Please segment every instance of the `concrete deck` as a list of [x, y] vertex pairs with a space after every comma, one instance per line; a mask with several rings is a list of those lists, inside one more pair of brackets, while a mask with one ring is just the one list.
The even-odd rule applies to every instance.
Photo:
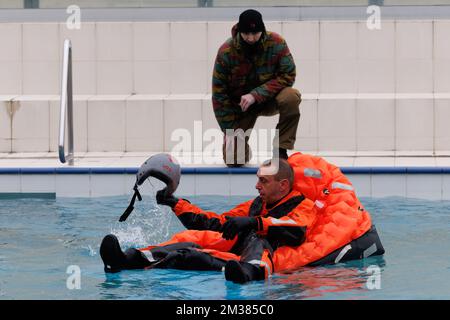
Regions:
[[[390, 152], [386, 151], [358, 152], [312, 152], [304, 151], [303, 153], [315, 155], [323, 157], [328, 161], [340, 167], [361, 168], [369, 167], [374, 168], [380, 167], [384, 168], [391, 167], [428, 167], [432, 168], [445, 167], [450, 167], [450, 152], [442, 152], [434, 155], [430, 152]], [[148, 158], [158, 152], [87, 152], [85, 153], [76, 153], [74, 168], [88, 168], [92, 167], [97, 168], [101, 167], [110, 168], [116, 167], [133, 168], [139, 167]], [[39, 153], [0, 153], [0, 168], [56, 168], [71, 167], [67, 164], [61, 163], [56, 152], [45, 153], [41, 152]], [[225, 167], [222, 160], [221, 155], [209, 156], [202, 155], [201, 153], [184, 153], [182, 156], [173, 154], [183, 168], [221, 168]], [[269, 158], [270, 154], [262, 153], [254, 156], [252, 160], [246, 167], [250, 168], [257, 167], [259, 163]]]

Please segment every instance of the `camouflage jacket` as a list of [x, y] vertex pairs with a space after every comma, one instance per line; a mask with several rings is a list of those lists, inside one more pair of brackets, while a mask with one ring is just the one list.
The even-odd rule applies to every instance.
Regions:
[[292, 87], [295, 81], [296, 71], [294, 60], [284, 39], [276, 33], [272, 32], [263, 33], [262, 38], [255, 54], [250, 56], [246, 55], [235, 25], [232, 30], [232, 36], [219, 48], [214, 67], [212, 83], [212, 99], [215, 116], [222, 130], [229, 128], [236, 128], [236, 122], [243, 113], [239, 105], [241, 96], [250, 93], [254, 96], [257, 104], [261, 104], [277, 95], [284, 87]]

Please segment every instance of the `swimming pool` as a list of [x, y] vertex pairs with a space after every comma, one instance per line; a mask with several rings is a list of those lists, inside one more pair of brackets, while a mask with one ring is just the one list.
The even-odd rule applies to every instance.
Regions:
[[[450, 299], [450, 231], [450, 202], [417, 200], [401, 198], [361, 198], [362, 202], [371, 213], [386, 251], [385, 257], [375, 257], [326, 267], [308, 268], [286, 275], [275, 275], [269, 280], [240, 285], [225, 281], [222, 273], [172, 270], [125, 271], [115, 274], [105, 275], [98, 250], [103, 236], [112, 232], [118, 236], [123, 248], [148, 245], [168, 239], [173, 233], [183, 229], [182, 225], [166, 207], [159, 208], [151, 195], [146, 194], [143, 202], [137, 203], [134, 212], [125, 223], [119, 223], [118, 219], [128, 204], [129, 197], [30, 199], [1, 199], [0, 214], [0, 299], [289, 299]], [[189, 199], [203, 208], [222, 212], [249, 198], [240, 196], [197, 196]], [[79, 290], [68, 282], [74, 270], [72, 266], [78, 267], [81, 273]]]

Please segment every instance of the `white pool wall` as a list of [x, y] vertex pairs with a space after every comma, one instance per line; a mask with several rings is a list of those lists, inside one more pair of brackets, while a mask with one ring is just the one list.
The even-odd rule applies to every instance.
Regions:
[[[80, 30], [68, 30], [64, 23], [0, 23], [0, 37], [5, 48], [0, 54], [0, 152], [55, 152], [57, 147], [57, 138], [61, 56], [63, 39], [70, 38], [73, 44], [75, 109], [75, 149], [79, 152], [101, 152], [170, 151], [174, 144], [170, 137], [174, 129], [185, 128], [192, 133], [194, 121], [202, 121], [203, 129], [218, 128], [211, 106], [211, 76], [215, 55], [220, 44], [230, 35], [231, 22], [84, 22]], [[295, 85], [303, 94], [302, 115], [297, 136], [296, 149], [315, 151], [398, 151], [449, 154], [450, 128], [446, 123], [450, 116], [450, 20], [382, 20], [381, 30], [368, 30], [365, 21], [267, 21], [267, 29], [284, 35], [297, 64], [297, 79]], [[259, 118], [257, 128], [274, 128], [277, 118]]]

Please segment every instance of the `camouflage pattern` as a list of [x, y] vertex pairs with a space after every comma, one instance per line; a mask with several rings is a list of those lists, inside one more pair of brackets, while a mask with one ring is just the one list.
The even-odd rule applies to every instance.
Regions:
[[292, 87], [295, 81], [296, 71], [295, 63], [285, 40], [278, 34], [274, 32], [264, 32], [255, 54], [250, 56], [244, 50], [241, 38], [236, 29], [236, 24], [232, 30], [232, 36], [219, 49], [215, 62], [212, 83], [212, 99], [215, 116], [222, 130], [229, 129], [236, 129], [238, 120], [243, 114], [239, 105], [241, 96], [250, 93], [256, 98], [255, 104], [261, 104], [275, 97], [284, 87]]

